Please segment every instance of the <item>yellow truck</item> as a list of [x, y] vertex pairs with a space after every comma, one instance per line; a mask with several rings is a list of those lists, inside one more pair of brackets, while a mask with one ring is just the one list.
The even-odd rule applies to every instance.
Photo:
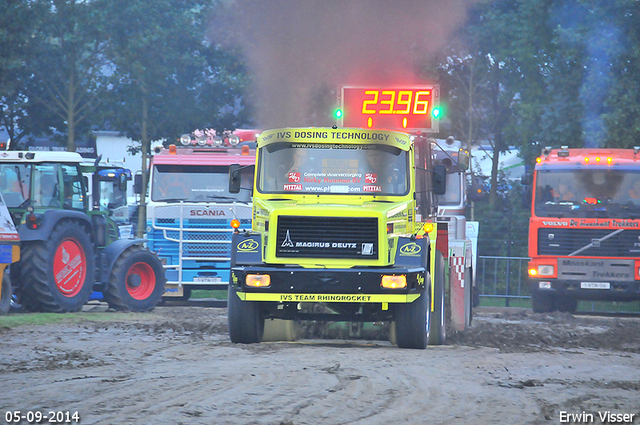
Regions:
[[[231, 341], [235, 343], [256, 343], [262, 340], [266, 320], [277, 319], [286, 321], [307, 320], [391, 323], [390, 339], [400, 347], [424, 349], [428, 343], [443, 344], [446, 336], [448, 294], [447, 223], [436, 223], [437, 195], [446, 192], [446, 166], [432, 164], [431, 144], [427, 138], [398, 131], [334, 128], [288, 128], [265, 131], [258, 137], [254, 188], [240, 188], [241, 164], [230, 166], [229, 191], [253, 190], [252, 228], [241, 228], [238, 221], [232, 240], [231, 278], [228, 295], [228, 318]], [[309, 308], [320, 304], [323, 308]]]
[[7, 314], [10, 310], [12, 294], [12, 288], [8, 273], [5, 273], [6, 267], [10, 264], [19, 261], [20, 257], [20, 244], [17, 230], [14, 225], [7, 207], [0, 192], [0, 284], [0, 315]]

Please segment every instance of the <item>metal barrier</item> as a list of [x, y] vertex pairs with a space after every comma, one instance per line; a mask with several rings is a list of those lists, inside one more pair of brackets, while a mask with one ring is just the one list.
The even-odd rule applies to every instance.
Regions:
[[510, 299], [530, 299], [528, 287], [526, 283], [527, 275], [527, 267], [528, 257], [508, 257], [486, 256], [478, 256], [476, 275], [480, 298], [500, 298], [505, 300], [506, 307], [510, 305]]
[[[529, 305], [530, 294], [527, 282], [528, 265], [529, 257], [478, 256], [477, 262], [476, 281], [480, 299], [492, 299], [494, 303], [508, 307], [516, 304], [521, 307]], [[586, 301], [579, 301], [578, 312], [589, 313], [618, 314], [623, 313], [630, 313], [637, 314], [640, 310], [640, 301], [628, 302]]]

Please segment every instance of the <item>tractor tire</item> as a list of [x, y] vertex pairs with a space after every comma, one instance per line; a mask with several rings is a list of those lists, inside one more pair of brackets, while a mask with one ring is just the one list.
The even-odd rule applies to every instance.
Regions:
[[[430, 288], [428, 285], [417, 300], [411, 303], [405, 304], [397, 304], [395, 308], [394, 318], [395, 326], [395, 333], [398, 347], [403, 348], [426, 349], [429, 340], [430, 318]], [[430, 278], [427, 274], [425, 281], [430, 283]]]
[[2, 285], [0, 297], [0, 315], [4, 315], [8, 314], [11, 308], [12, 289], [9, 274], [6, 269], [3, 273], [2, 280]]
[[238, 297], [236, 287], [230, 284], [228, 292], [228, 322], [230, 338], [233, 343], [258, 343], [262, 341], [265, 325], [265, 319], [261, 316], [259, 302], [247, 301], [243, 301]]
[[117, 259], [111, 272], [108, 286], [103, 295], [110, 308], [121, 311], [147, 311], [153, 309], [159, 302], [165, 290], [166, 279], [163, 266], [159, 259], [146, 248], [140, 245], [132, 245], [123, 251]]
[[433, 317], [431, 317], [429, 333], [429, 344], [436, 345], [444, 345], [446, 342], [448, 314], [446, 299], [446, 285], [444, 277], [445, 262], [442, 253], [436, 250], [435, 256], [434, 293], [434, 304]]
[[71, 220], [58, 223], [55, 227], [48, 240], [24, 243], [21, 248], [21, 260], [19, 264], [20, 284], [19, 301], [27, 310], [36, 311], [56, 312], [60, 313], [79, 311], [88, 300], [93, 290], [93, 285], [95, 281], [95, 255], [91, 238], [83, 226], [78, 221]]

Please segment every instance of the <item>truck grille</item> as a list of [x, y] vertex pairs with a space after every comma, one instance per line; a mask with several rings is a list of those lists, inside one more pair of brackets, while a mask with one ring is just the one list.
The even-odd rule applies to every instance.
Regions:
[[320, 217], [298, 216], [280, 216], [278, 220], [276, 257], [356, 259], [378, 259], [378, 218], [354, 217]]
[[[578, 229], [540, 228], [538, 232], [538, 255], [561, 256], [567, 256], [571, 255], [593, 257], [640, 257], [640, 230], [622, 229]], [[610, 235], [607, 239], [602, 239]]]

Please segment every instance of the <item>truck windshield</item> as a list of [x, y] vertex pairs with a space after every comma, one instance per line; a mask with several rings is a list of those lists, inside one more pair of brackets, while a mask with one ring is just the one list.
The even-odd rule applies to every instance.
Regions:
[[257, 186], [260, 192], [275, 193], [317, 194], [321, 193], [383, 195], [404, 195], [408, 193], [409, 187], [407, 152], [395, 147], [371, 144], [356, 145], [352, 144], [299, 144], [287, 142], [271, 144], [260, 149]]
[[229, 166], [214, 166], [200, 165], [196, 166], [174, 165], [164, 165], [160, 164], [154, 166], [151, 184], [151, 199], [156, 202], [177, 202], [181, 201], [190, 202], [240, 202], [247, 203], [251, 202], [251, 192], [253, 167], [244, 168], [241, 172], [241, 188], [248, 188], [236, 194], [229, 193]]
[[608, 170], [581, 169], [579, 170], [543, 170], [537, 171], [537, 178], [534, 203], [536, 216], [547, 217], [572, 217], [587, 218], [591, 217], [632, 218], [640, 218], [640, 172], [633, 170]]

